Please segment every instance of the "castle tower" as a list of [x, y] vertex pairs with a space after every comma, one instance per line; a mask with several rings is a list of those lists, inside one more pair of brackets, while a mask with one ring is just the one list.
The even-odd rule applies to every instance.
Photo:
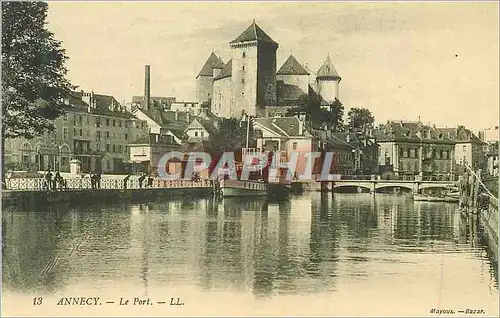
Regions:
[[286, 61], [278, 71], [277, 74], [277, 81], [283, 81], [284, 84], [292, 85], [299, 88], [304, 94], [308, 94], [309, 80], [309, 72], [297, 61], [293, 55], [290, 55]]
[[240, 117], [243, 112], [255, 116], [263, 116], [265, 112], [265, 106], [271, 106], [276, 105], [276, 51], [278, 47], [278, 43], [271, 38], [254, 22], [234, 40], [229, 43], [232, 50], [232, 82], [233, 86], [232, 111], [234, 117]]
[[325, 61], [318, 71], [316, 75], [317, 89], [317, 93], [323, 98], [323, 102], [330, 103], [334, 102], [335, 100], [339, 98], [339, 84], [342, 78], [339, 76], [332, 63], [329, 54]]
[[207, 102], [212, 99], [213, 84], [213, 80], [223, 68], [225, 64], [213, 51], [196, 77], [197, 93], [197, 101], [200, 103]]

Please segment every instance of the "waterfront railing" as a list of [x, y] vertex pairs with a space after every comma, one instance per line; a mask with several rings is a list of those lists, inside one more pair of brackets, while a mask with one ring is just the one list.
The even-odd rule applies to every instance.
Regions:
[[103, 179], [93, 185], [90, 178], [83, 178], [63, 179], [63, 182], [56, 182], [55, 187], [53, 182], [48, 183], [44, 178], [11, 178], [6, 180], [6, 184], [7, 190], [28, 191], [55, 191], [90, 189], [114, 189], [118, 190], [129, 189], [144, 189], [177, 188], [205, 188], [213, 186], [211, 180], [202, 180], [198, 181], [184, 180], [167, 180], [158, 178], [154, 178], [152, 184], [149, 185], [147, 179], [143, 180], [141, 184], [138, 179], [130, 179], [126, 181], [123, 179]]

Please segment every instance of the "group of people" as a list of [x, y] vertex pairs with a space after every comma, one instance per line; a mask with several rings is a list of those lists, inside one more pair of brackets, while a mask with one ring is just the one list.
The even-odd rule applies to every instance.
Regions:
[[[154, 177], [151, 175], [141, 174], [141, 175], [138, 179], [139, 184], [139, 188], [142, 188], [144, 183], [144, 180], [147, 179], [147, 182], [146, 187], [152, 187], [153, 185]], [[127, 185], [129, 178], [130, 180], [131, 175], [127, 175], [123, 180], [123, 188], [126, 189], [127, 189]]]
[[53, 174], [52, 173], [50, 167], [49, 167], [45, 175], [45, 181], [43, 186], [45, 190], [50, 190], [57, 191], [57, 190], [62, 188], [66, 189], [67, 185], [66, 180], [65, 181], [58, 170]]
[[97, 189], [101, 187], [101, 180], [102, 176], [100, 172], [95, 173], [95, 172], [90, 174], [91, 184], [91, 188], [93, 189]]

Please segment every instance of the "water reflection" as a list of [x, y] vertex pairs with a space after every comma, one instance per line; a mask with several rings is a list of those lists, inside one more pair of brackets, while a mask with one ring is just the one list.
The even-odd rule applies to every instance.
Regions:
[[496, 269], [497, 263], [490, 258], [477, 220], [462, 218], [453, 205], [445, 204], [417, 203], [394, 195], [346, 194], [323, 195], [312, 193], [282, 202], [267, 202], [261, 198], [249, 199], [187, 199], [154, 202], [146, 204], [120, 204], [84, 207], [54, 206], [42, 212], [11, 211], [2, 214], [3, 265], [3, 291], [19, 291], [32, 294], [36, 292], [56, 293], [67, 287], [83, 285], [90, 289], [125, 284], [146, 297], [156, 287], [190, 286], [206, 292], [231, 291], [250, 293], [259, 299], [282, 294], [323, 293], [342, 293], [341, 285], [373, 280], [377, 274], [395, 272], [412, 275], [411, 268], [401, 270], [401, 266], [415, 264], [415, 254], [431, 263], [436, 253], [452, 252], [465, 259], [474, 258], [478, 263], [488, 264], [492, 282], [496, 285], [498, 275]]

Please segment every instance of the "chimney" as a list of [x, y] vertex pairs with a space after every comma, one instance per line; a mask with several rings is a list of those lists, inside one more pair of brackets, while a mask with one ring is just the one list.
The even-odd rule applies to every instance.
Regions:
[[146, 65], [145, 68], [145, 79], [144, 96], [143, 107], [145, 110], [149, 110], [150, 102], [150, 97], [151, 99], [150, 92], [150, 65]]
[[179, 120], [178, 116], [179, 114], [178, 110], [177, 112], [176, 110], [174, 113], [174, 120], [177, 121]]
[[351, 134], [347, 133], [346, 138], [346, 142], [349, 143], [350, 141], [350, 135]]
[[304, 123], [303, 121], [299, 119], [298, 122], [299, 122], [298, 129], [299, 127], [298, 131], [299, 129], [298, 133], [299, 135], [303, 135], [304, 131], [303, 133], [304, 128], [303, 130]]

